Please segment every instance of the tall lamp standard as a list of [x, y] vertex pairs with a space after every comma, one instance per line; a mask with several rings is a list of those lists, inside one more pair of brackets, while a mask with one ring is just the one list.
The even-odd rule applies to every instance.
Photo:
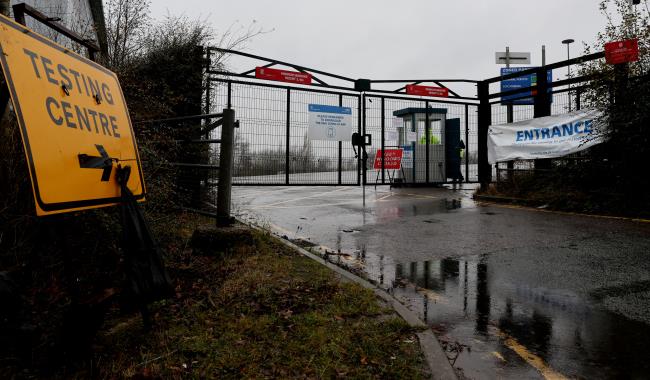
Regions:
[[[576, 41], [573, 40], [575, 39], [566, 39], [561, 42], [564, 44], [566, 44], [567, 48], [567, 60], [571, 59], [570, 58], [570, 44]], [[571, 100], [571, 94], [569, 90], [568, 95], [569, 93], [568, 111], [570, 112], [572, 111]], [[571, 78], [570, 77], [570, 65], [568, 65], [567, 68], [567, 79]], [[568, 87], [570, 91], [570, 83]]]

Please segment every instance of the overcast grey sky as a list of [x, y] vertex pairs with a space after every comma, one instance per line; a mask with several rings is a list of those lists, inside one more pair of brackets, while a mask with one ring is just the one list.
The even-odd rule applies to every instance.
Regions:
[[[183, 13], [192, 18], [206, 18], [219, 33], [235, 22], [246, 26], [253, 22], [271, 32], [257, 37], [247, 45], [247, 52], [291, 62], [347, 76], [377, 79], [457, 78], [480, 79], [498, 75], [498, 67], [494, 62], [494, 51], [505, 51], [505, 46], [510, 46], [511, 51], [531, 51], [534, 65], [541, 62], [541, 45], [546, 45], [547, 62], [554, 62], [566, 58], [566, 47], [560, 41], [570, 37], [577, 41], [570, 48], [573, 57], [582, 51], [582, 42], [592, 43], [597, 33], [605, 27], [605, 18], [599, 13], [597, 0], [405, 0], [398, 1], [378, 0], [237, 0], [233, 1], [165, 0], [154, 0], [151, 6], [154, 17]], [[234, 67], [245, 70], [251, 67]]]

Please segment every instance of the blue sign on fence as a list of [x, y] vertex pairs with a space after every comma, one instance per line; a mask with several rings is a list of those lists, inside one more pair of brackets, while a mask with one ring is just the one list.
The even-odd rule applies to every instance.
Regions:
[[[537, 79], [536, 74], [528, 74], [522, 76], [501, 81], [501, 92], [509, 91], [519, 89], [535, 86], [537, 83]], [[534, 105], [534, 99], [531, 91], [504, 96], [501, 98], [502, 104], [525, 105]], [[514, 67], [510, 68], [501, 68], [501, 76], [518, 72], [534, 68], [535, 67]], [[552, 83], [552, 72], [550, 69], [547, 73], [547, 79], [548, 83]], [[552, 95], [549, 96], [552, 102]], [[549, 87], [549, 92], [552, 92]]]

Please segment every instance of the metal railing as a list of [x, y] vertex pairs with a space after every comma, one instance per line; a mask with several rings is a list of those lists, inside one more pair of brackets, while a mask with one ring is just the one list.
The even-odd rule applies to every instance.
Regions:
[[[388, 147], [398, 142], [388, 140], [385, 132], [391, 129], [394, 109], [388, 109], [394, 104], [416, 107], [448, 107], [453, 110], [449, 115], [463, 120], [463, 137], [466, 147], [462, 166], [466, 182], [477, 181], [476, 158], [476, 97], [461, 95], [455, 84], [475, 85], [476, 81], [459, 79], [381, 80], [355, 79], [283, 61], [226, 49], [208, 48], [206, 55], [222, 54], [235, 55], [256, 61], [253, 68], [240, 72], [230, 72], [217, 68], [207, 68], [209, 102], [216, 108], [237, 108], [241, 122], [235, 142], [234, 185], [358, 185], [371, 182], [378, 174], [371, 168], [364, 168], [364, 162], [354, 150], [350, 141], [311, 141], [307, 139], [308, 123], [307, 104], [312, 103], [349, 107], [352, 111], [353, 132], [372, 136], [373, 146], [369, 154], [374, 155], [376, 149]], [[308, 85], [272, 82], [255, 78], [256, 67], [265, 68], [282, 66], [311, 75], [315, 83]], [[428, 98], [406, 94], [406, 84], [432, 83], [448, 90], [448, 98]], [[391, 184], [385, 168], [380, 170], [381, 184]], [[423, 177], [424, 183], [442, 183], [427, 179]], [[395, 89], [387, 89], [394, 84]], [[381, 106], [383, 111], [376, 109]]]
[[58, 22], [57, 20], [44, 14], [38, 10], [24, 3], [20, 3], [12, 6], [15, 21], [23, 25], [26, 25], [26, 20], [25, 15], [28, 15], [62, 35], [83, 46], [88, 49], [88, 56], [90, 60], [95, 61], [97, 57], [95, 56], [100, 52], [100, 48], [95, 41], [87, 39]]
[[[233, 221], [231, 214], [231, 198], [234, 136], [237, 123], [234, 109], [225, 109], [220, 113], [205, 114], [135, 122], [135, 125], [149, 124], [156, 128], [166, 127], [175, 129], [173, 136], [185, 133], [192, 137], [174, 141], [181, 145], [180, 162], [176, 156], [173, 161], [166, 161], [164, 165], [170, 166], [176, 169], [175, 187], [181, 196], [178, 200], [180, 209], [204, 215], [215, 218], [218, 225], [230, 225]], [[219, 126], [220, 138], [209, 138], [210, 134], [214, 134]], [[208, 148], [218, 144], [218, 149]], [[203, 123], [197, 126], [196, 122]]]
[[[308, 85], [294, 84], [272, 84], [255, 76], [255, 68], [236, 73], [210, 68], [206, 71], [208, 82], [215, 86], [216, 104], [229, 108], [234, 105], [243, 112], [242, 129], [235, 143], [235, 184], [312, 185], [333, 185], [366, 183], [368, 178], [360, 160], [349, 152], [350, 144], [315, 142], [306, 142], [306, 113], [295, 107], [306, 101], [295, 98], [322, 99], [323, 104], [352, 106], [356, 122], [354, 126], [358, 133], [373, 135], [373, 149], [391, 147], [394, 143], [386, 139], [386, 132], [390, 130], [391, 103], [396, 102], [426, 108], [437, 104], [450, 110], [453, 117], [461, 120], [461, 134], [466, 147], [462, 163], [462, 170], [466, 182], [480, 182], [485, 188], [495, 176], [499, 179], [521, 170], [546, 170], [553, 161], [509, 162], [506, 168], [489, 165], [487, 158], [487, 134], [490, 125], [529, 119], [564, 113], [584, 107], [586, 99], [584, 94], [593, 88], [591, 84], [604, 78], [599, 74], [570, 76], [559, 80], [547, 81], [547, 72], [603, 59], [605, 54], [600, 52], [482, 80], [457, 79], [377, 80], [351, 78], [287, 62], [226, 49], [208, 48], [208, 52], [238, 56], [257, 61], [259, 67], [284, 66], [302, 73], [309, 73], [316, 83]], [[448, 90], [449, 97], [441, 98], [408, 95], [405, 91], [406, 86], [429, 83]], [[497, 92], [491, 87], [503, 81], [532, 74], [536, 76], [536, 84], [529, 87]], [[512, 117], [505, 118], [506, 98], [512, 99], [533, 98], [530, 105], [515, 105]], [[476, 96], [464, 94], [455, 85], [476, 86]], [[298, 154], [301, 148], [311, 151], [314, 157], [306, 159]], [[386, 184], [386, 169], [376, 173], [382, 184]], [[353, 157], [357, 170], [345, 170], [346, 164]], [[392, 89], [384, 88], [391, 85], [400, 86]], [[354, 176], [346, 179], [344, 173]], [[622, 76], [620, 66], [616, 71]]]

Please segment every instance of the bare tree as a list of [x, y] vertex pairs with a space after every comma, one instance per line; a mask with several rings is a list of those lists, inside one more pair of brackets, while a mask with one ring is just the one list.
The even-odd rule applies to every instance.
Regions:
[[[161, 44], [177, 44], [183, 41], [196, 40], [197, 32], [202, 33], [200, 40], [206, 45], [218, 46], [227, 49], [243, 49], [248, 41], [258, 35], [270, 32], [258, 26], [254, 19], [248, 26], [233, 22], [223, 33], [215, 33], [214, 29], [204, 20], [190, 20], [185, 15], [175, 16], [168, 15], [164, 20], [153, 20], [150, 16], [150, 1], [134, 0], [107, 0], [105, 9], [108, 47], [108, 65], [113, 68], [118, 68], [141, 56], [152, 49], [159, 48]], [[219, 53], [212, 56], [212, 62], [213, 68], [224, 68], [227, 55]], [[193, 34], [189, 37], [186, 33]]]
[[151, 20], [149, 15], [150, 9], [150, 2], [138, 0], [109, 0], [106, 4], [106, 10], [105, 14], [107, 30], [107, 37], [108, 51], [107, 64], [113, 68], [117, 68], [122, 67], [135, 57], [141, 54], [141, 48], [139, 43], [146, 34], [151, 25]]

